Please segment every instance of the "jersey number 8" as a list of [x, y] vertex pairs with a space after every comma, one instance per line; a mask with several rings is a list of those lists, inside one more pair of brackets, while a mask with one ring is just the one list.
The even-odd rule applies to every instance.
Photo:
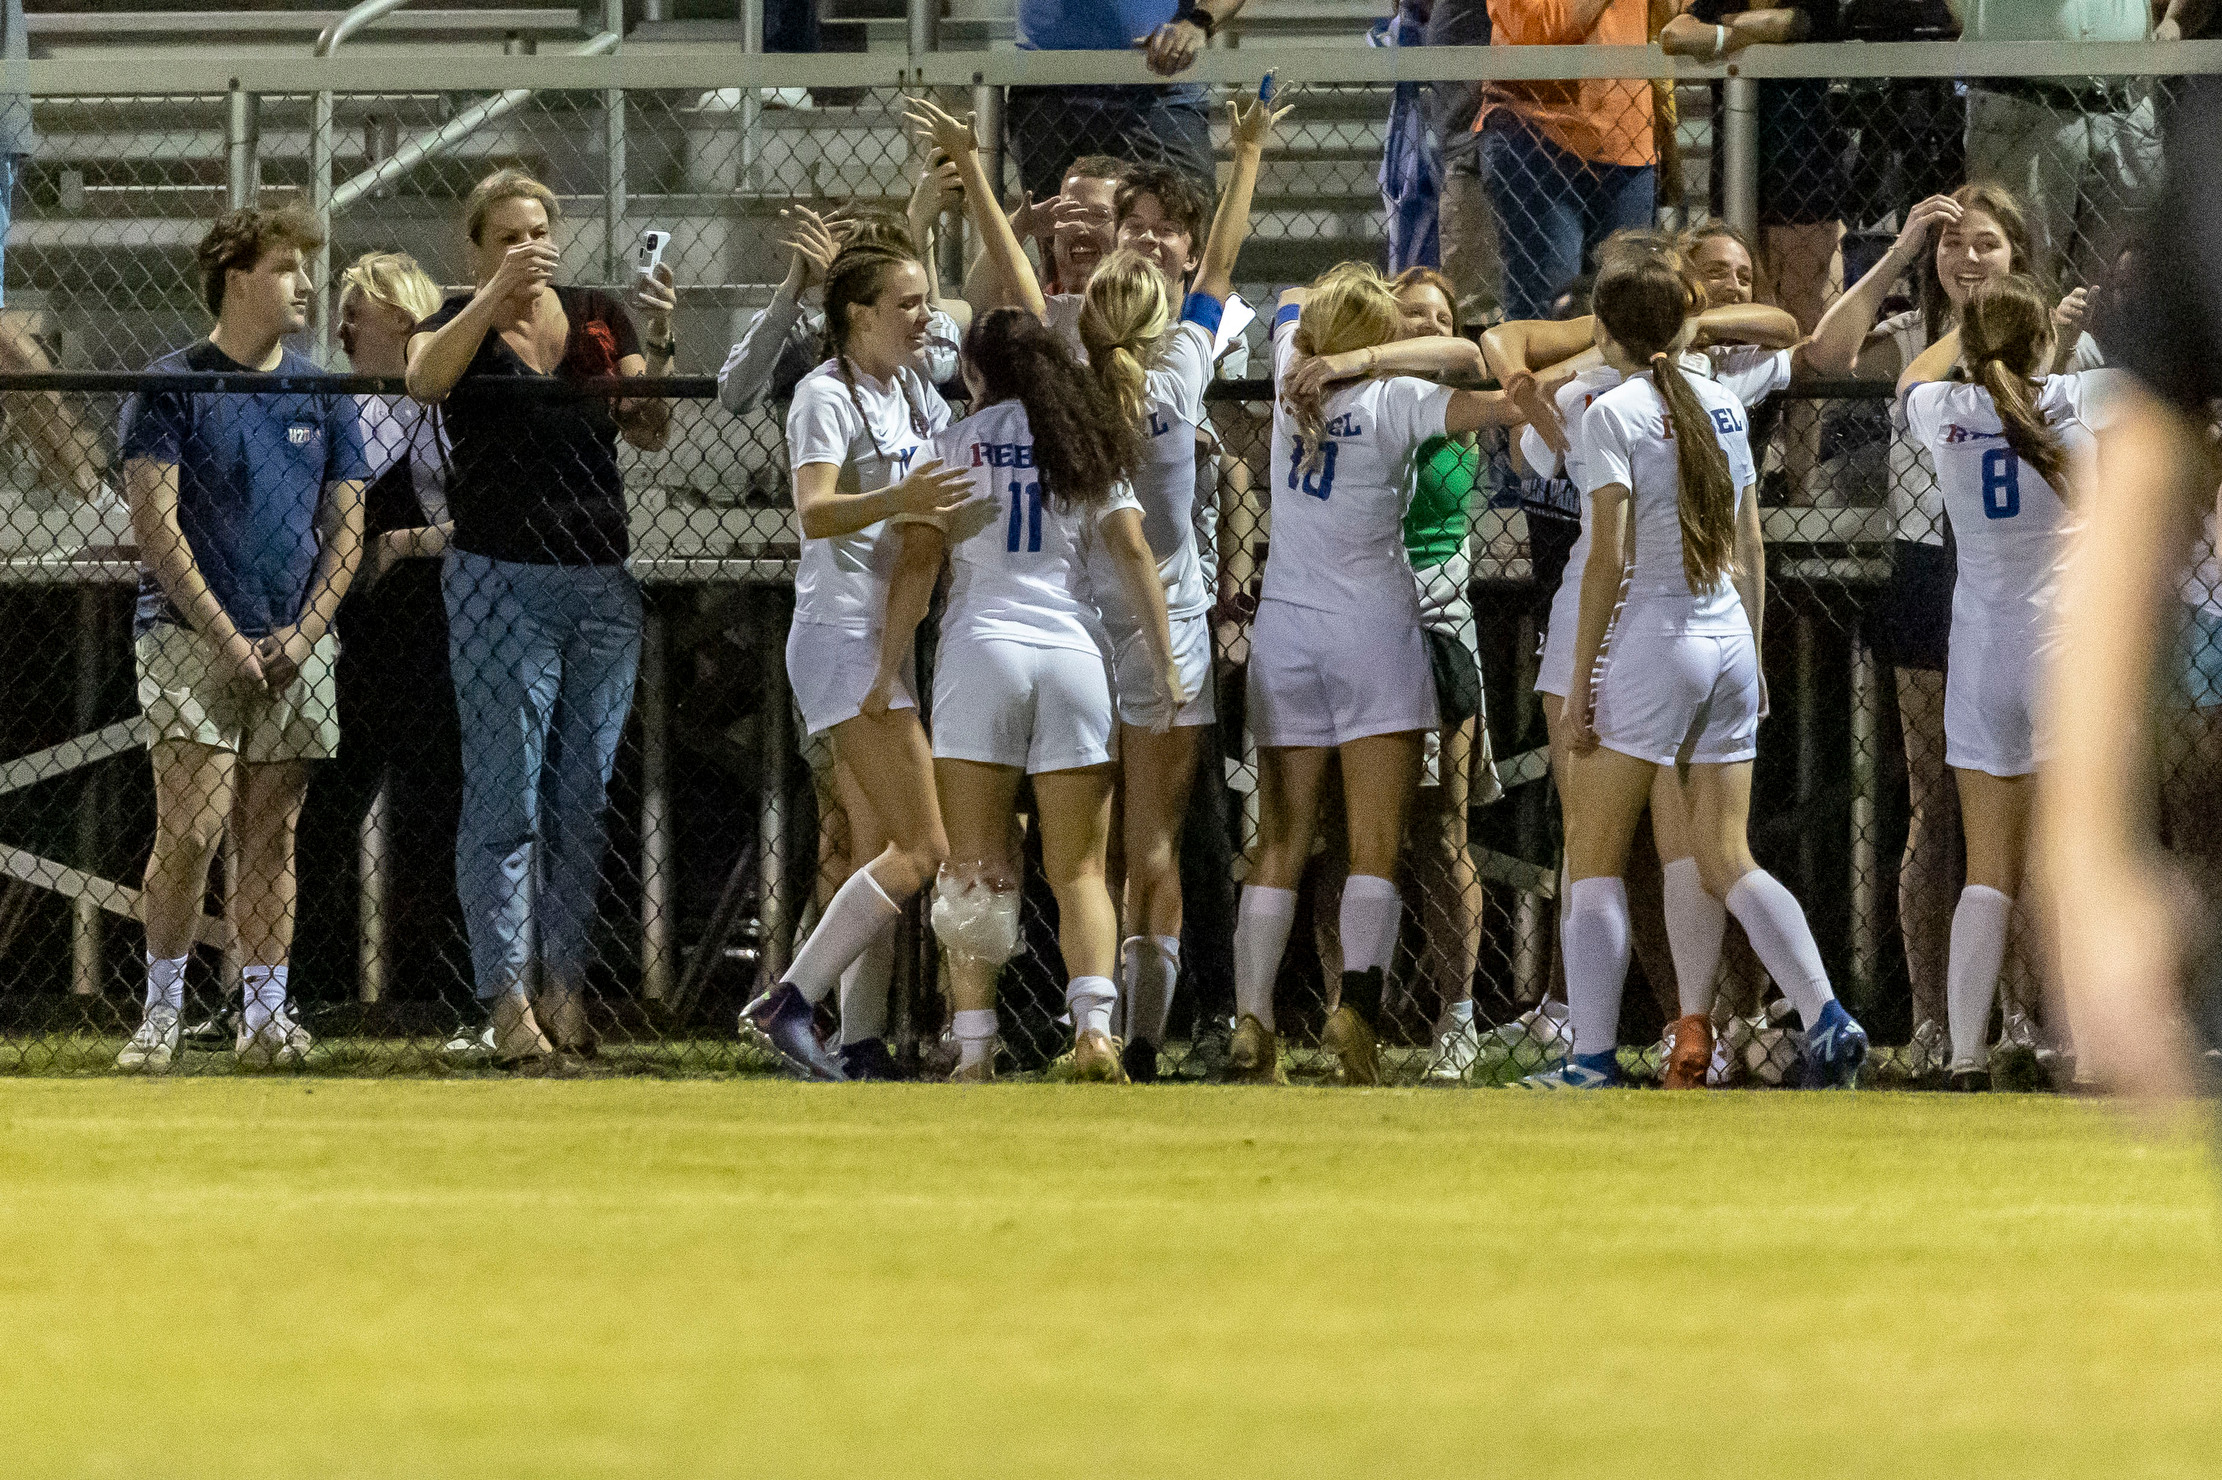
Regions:
[[2008, 519], [2018, 515], [2020, 506], [2018, 456], [2010, 446], [1988, 449], [1982, 456], [1982, 497], [1984, 512], [1988, 519]]
[[1325, 501], [1330, 496], [1335, 474], [1336, 456], [1339, 444], [1329, 441], [1320, 448], [1321, 457], [1318, 467], [1309, 473], [1300, 473], [1305, 456], [1305, 444], [1302, 438], [1293, 438], [1287, 485], [1290, 490], [1298, 490], [1300, 481], [1302, 492]]
[[1022, 514], [1023, 510], [1025, 541], [1024, 549], [1030, 553], [1039, 553], [1042, 547], [1042, 502], [1039, 482], [1021, 483], [1015, 480], [1009, 484], [1011, 503], [1007, 533], [1007, 550], [1014, 553], [1021, 551]]

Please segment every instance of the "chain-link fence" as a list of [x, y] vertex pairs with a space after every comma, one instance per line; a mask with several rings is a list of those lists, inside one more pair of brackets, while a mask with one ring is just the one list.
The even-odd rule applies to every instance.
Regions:
[[[312, 1067], [463, 1072], [493, 1057], [482, 993], [513, 979], [540, 996], [550, 1037], [619, 1069], [680, 1074], [768, 1065], [734, 1030], [739, 1005], [772, 983], [854, 861], [829, 747], [804, 735], [783, 659], [801, 543], [784, 440], [786, 398], [810, 364], [808, 295], [787, 289], [780, 209], [799, 203], [907, 213], [952, 300], [968, 266], [961, 204], [914, 194], [926, 160], [903, 128], [902, 92], [812, 70], [802, 86], [349, 93], [39, 97], [7, 245], [7, 437], [0, 441], [0, 598], [10, 611], [0, 840], [0, 1067], [30, 1072], [108, 1071], [143, 1018], [153, 928], [186, 942], [177, 1067], [229, 1067], [247, 1016], [302, 1026]], [[1596, 247], [1615, 228], [1740, 220], [1744, 243], [1706, 254], [1717, 302], [1751, 294], [1798, 319], [1801, 377], [1754, 418], [1772, 577], [1752, 846], [1804, 903], [1839, 991], [1884, 1045], [1882, 1077], [1942, 1070], [1918, 1037], [1944, 1021], [1945, 942], [1963, 865], [1942, 721], [1953, 546], [1932, 473], [1893, 418], [1889, 387], [2002, 249], [2019, 269], [2100, 292], [2067, 305], [2064, 352], [2099, 359], [2107, 290], [2157, 178], [2165, 80], [1932, 78], [1334, 82], [1340, 54], [1315, 53], [1263, 169], [1238, 285], [1252, 304], [1341, 260], [1443, 261], [1468, 322], [1577, 315]], [[1433, 737], [1404, 860], [1405, 923], [1381, 1017], [1390, 1078], [1502, 1084], [1565, 1054], [1555, 923], [1560, 838], [1534, 656], [1573, 533], [1567, 501], [1487, 434], [1437, 474], [1469, 491], [1457, 558], [1422, 570], [1471, 602], [1443, 625], [1479, 659], [1484, 714]], [[637, 345], [624, 300], [641, 231], [669, 232], [674, 378], [644, 395], [533, 387], [424, 415], [397, 382], [241, 383], [237, 364], [162, 360], [208, 333], [195, 247], [224, 205], [314, 203], [310, 161], [331, 159], [330, 222], [302, 347], [325, 368], [399, 372], [346, 354], [337, 274], [366, 253], [405, 251], [452, 294], [475, 280], [463, 199], [493, 169], [520, 168], [553, 190], [561, 282], [609, 288], [567, 300], [576, 352], [582, 320], [610, 323], [596, 375]], [[214, 426], [366, 489], [365, 564], [326, 651], [263, 658], [263, 696], [239, 711], [240, 665], [188, 637], [135, 474]], [[1228, 1049], [1235, 893], [1257, 831], [1257, 753], [1243, 723], [1244, 672], [1273, 495], [1264, 313], [1214, 384], [1198, 529], [1217, 580], [1212, 639], [1217, 703], [1181, 845], [1185, 924], [1165, 1073], [1216, 1075]], [[1222, 88], [945, 87], [977, 114], [992, 177], [1046, 198], [1087, 154], [1163, 165], [1211, 185], [1227, 154]], [[2186, 849], [2222, 758], [2222, 605], [2210, 558], [2187, 573], [2187, 650], [2165, 809]], [[998, 1011], [1008, 1068], [1043, 1069], [1070, 1045], [1055, 914], [1025, 793], [1023, 948], [1003, 973]], [[1333, 1076], [1317, 1035], [1341, 971], [1333, 908], [1344, 863], [1332, 796], [1278, 988], [1293, 1073]], [[1718, 1014], [1721, 1082], [1796, 1082], [1796, 1024], [1732, 930]], [[886, 1037], [907, 1072], [946, 1068], [943, 968], [915, 903], [886, 962]], [[1630, 1068], [1654, 1075], [1677, 997], [1656, 894], [1632, 868], [1638, 972], [1621, 1023]], [[600, 544], [487, 564], [517, 511], [591, 461]], [[331, 507], [310, 477], [307, 505], [226, 527], [296, 595], [318, 581]], [[766, 309], [798, 323], [780, 366], [721, 406], [712, 375]], [[1962, 229], [1889, 256], [1912, 205], [1973, 178], [2014, 191], [1968, 201]], [[287, 785], [257, 790], [148, 758], [167, 739], [271, 761]], [[2028, 947], [2005, 977], [2006, 1038], [2052, 1057]], [[1856, 326], [1822, 316], [1887, 258]], [[296, 904], [273, 873], [297, 803]], [[461, 546], [428, 558], [425, 530], [460, 512]], [[456, 478], [482, 489], [477, 512], [450, 507]], [[1045, 230], [1044, 278], [1072, 265]]]

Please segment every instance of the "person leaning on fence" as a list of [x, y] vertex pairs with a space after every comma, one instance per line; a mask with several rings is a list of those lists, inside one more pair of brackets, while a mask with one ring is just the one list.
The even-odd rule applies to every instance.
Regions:
[[[125, 406], [119, 440], [141, 565], [134, 642], [140, 703], [148, 725], [156, 795], [156, 833], [144, 880], [148, 973], [145, 1019], [117, 1060], [121, 1068], [166, 1069], [178, 1047], [184, 971], [198, 931], [209, 866], [228, 830], [238, 851], [228, 910], [234, 951], [243, 965], [243, 1013], [235, 1047], [243, 1065], [298, 1064], [311, 1044], [288, 1002], [287, 964], [295, 917], [294, 836], [312, 761], [332, 757], [339, 743], [333, 624], [359, 561], [365, 467], [357, 408], [348, 398], [296, 392], [206, 393], [160, 390], [135, 394]], [[149, 373], [314, 376], [318, 367], [282, 343], [305, 326], [312, 285], [302, 260], [323, 238], [305, 213], [246, 209], [220, 217], [195, 251], [203, 302], [217, 322], [210, 336], [153, 363]]]
[[969, 306], [959, 299], [946, 300], [933, 264], [928, 225], [955, 193], [953, 164], [926, 170], [913, 197], [907, 225], [889, 213], [854, 205], [821, 214], [799, 204], [780, 212], [788, 227], [780, 243], [789, 252], [789, 267], [770, 304], [756, 314], [721, 366], [717, 379], [720, 404], [738, 415], [753, 409], [768, 396], [789, 399], [802, 378], [821, 362], [825, 323], [821, 305], [806, 300], [821, 298], [827, 269], [840, 251], [849, 246], [875, 246], [913, 257], [927, 267], [930, 311], [927, 338], [916, 367], [929, 385], [954, 381], [962, 329], [951, 307], [969, 319]]
[[[476, 995], [490, 1006], [497, 1061], [511, 1063], [592, 1047], [583, 996], [604, 841], [606, 791], [632, 698], [643, 630], [640, 587], [626, 566], [630, 534], [616, 439], [651, 453], [666, 443], [671, 404], [664, 398], [614, 399], [570, 390], [579, 381], [670, 374], [675, 291], [669, 267], [635, 285], [649, 333], [638, 335], [622, 302], [604, 291], [554, 285], [560, 258], [551, 238], [558, 203], [545, 185], [508, 168], [482, 179], [466, 200], [464, 227], [477, 288], [451, 297], [409, 340], [407, 386], [417, 401], [443, 406], [453, 457], [447, 495], [455, 526], [443, 573], [466, 783], [457, 839], [457, 879], [470, 939]], [[537, 999], [530, 957], [538, 939]]]
[[[388, 804], [377, 813], [386, 857], [412, 858], [452, 851], [462, 788], [460, 744], [439, 559], [452, 532], [446, 504], [447, 450], [436, 412], [403, 395], [359, 395], [367, 473], [364, 563], [340, 611], [337, 681], [341, 739], [338, 762], [320, 782], [313, 814], [337, 801], [352, 833], [385, 787]], [[441, 306], [442, 293], [411, 256], [398, 252], [365, 253], [342, 272], [337, 338], [355, 374], [402, 379], [409, 337]], [[389, 955], [437, 954], [457, 928], [451, 871], [394, 870], [383, 898]], [[418, 899], [434, 902], [420, 913]]]
[[[1945, 1072], [1950, 902], [1959, 894], [1953, 864], [1959, 828], [1945, 757], [1945, 672], [1956, 569], [1933, 461], [1894, 413], [1886, 492], [1892, 528], [1892, 575], [1872, 633], [1877, 656], [1893, 668], [1909, 789], [1908, 833], [1898, 880], [1899, 913], [1917, 1026], [1906, 1066], [1913, 1079], [1936, 1078]], [[1806, 366], [1816, 375], [1893, 381], [1929, 346], [1955, 326], [1974, 288], [2009, 273], [2038, 275], [2021, 204], [2011, 192], [1992, 184], [1972, 184], [1914, 205], [1886, 255], [1827, 310], [1806, 351]], [[2095, 341], [2069, 331], [2082, 310], [2082, 295], [2070, 293], [2058, 306], [2065, 371], [2094, 368], [2102, 362]], [[1919, 307], [1877, 322], [1883, 302], [1910, 269], [1919, 285]], [[2024, 1004], [2010, 1003], [2007, 1034], [2035, 1042]]]
[[[1487, 85], [1475, 130], [1480, 134], [1483, 178], [1498, 235], [1508, 319], [1545, 317], [1552, 296], [1582, 269], [1585, 258], [1616, 229], [1650, 226], [1655, 216], [1656, 170], [1652, 88], [1640, 78], [1560, 82], [1494, 82]], [[1647, 0], [1491, 0], [1492, 45], [1645, 45], [1649, 38]]]
[[[1008, 92], [1005, 134], [1023, 189], [1039, 202], [1053, 198], [1074, 159], [1090, 154], [1172, 165], [1207, 190], [1215, 177], [1206, 86], [1198, 84], [1013, 87]], [[1140, 46], [1150, 71], [1169, 78], [1189, 68], [1212, 36], [1239, 13], [1244, 0], [1019, 0], [1016, 19], [1017, 46], [1023, 51], [1124, 50]], [[1078, 291], [1077, 285], [1061, 284], [1063, 291]]]

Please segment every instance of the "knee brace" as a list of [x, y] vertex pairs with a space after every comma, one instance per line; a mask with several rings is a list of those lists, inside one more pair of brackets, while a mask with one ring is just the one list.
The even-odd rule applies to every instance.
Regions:
[[986, 966], [1000, 966], [1016, 955], [1019, 938], [1019, 889], [998, 864], [976, 861], [963, 864], [943, 863], [937, 878], [930, 922], [937, 937], [950, 956], [969, 959]]

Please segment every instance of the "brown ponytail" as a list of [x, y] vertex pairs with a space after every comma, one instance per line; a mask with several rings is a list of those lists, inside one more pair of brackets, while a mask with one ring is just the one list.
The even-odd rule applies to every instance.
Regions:
[[1679, 515], [1684, 573], [1693, 593], [1713, 589], [1732, 565], [1735, 536], [1736, 494], [1725, 449], [1720, 445], [1712, 420], [1674, 359], [1687, 319], [1705, 305], [1704, 289], [1677, 251], [1622, 254], [1608, 262], [1594, 289], [1594, 311], [1610, 337], [1632, 358], [1647, 360], [1676, 446]]
[[2030, 277], [2014, 274], [1980, 284], [1970, 296], [1961, 325], [1962, 358], [1975, 381], [1991, 394], [2008, 445], [2058, 493], [2067, 488], [2068, 454], [2058, 434], [2044, 423], [2037, 409], [2034, 373], [2050, 356], [2057, 336], [2040, 286]]
[[966, 336], [963, 356], [980, 383], [975, 409], [1015, 398], [1025, 409], [1034, 441], [1034, 460], [1044, 493], [1067, 509], [1099, 507], [1119, 483], [1129, 477], [1139, 459], [1140, 431], [1087, 371], [1076, 363], [1063, 341], [1031, 314], [1019, 308], [997, 308], [976, 318]]

